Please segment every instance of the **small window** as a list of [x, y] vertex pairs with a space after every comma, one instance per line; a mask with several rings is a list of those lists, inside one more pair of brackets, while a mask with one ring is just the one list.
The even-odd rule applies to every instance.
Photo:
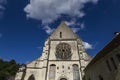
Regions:
[[60, 38], [62, 38], [62, 32], [60, 32]]
[[61, 67], [64, 68], [64, 65]]
[[119, 62], [120, 62], [120, 54], [116, 54], [116, 56]]
[[112, 70], [108, 60], [106, 60], [106, 63], [109, 70], [110, 72]]
[[70, 69], [70, 67], [67, 68]]
[[117, 67], [113, 58], [112, 57], [110, 58], [113, 65], [116, 70], [117, 68]]
[[35, 62], [34, 66], [36, 67], [37, 66], [37, 62]]
[[103, 80], [103, 78], [100, 74], [99, 76], [99, 80]]
[[59, 69], [59, 67], [56, 68]]

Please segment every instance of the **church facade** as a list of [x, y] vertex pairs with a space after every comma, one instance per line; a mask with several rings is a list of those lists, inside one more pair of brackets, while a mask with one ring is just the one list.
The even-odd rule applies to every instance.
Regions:
[[82, 39], [77, 36], [63, 21], [52, 34], [46, 40], [43, 49], [42, 56], [31, 62], [27, 64], [22, 66], [16, 74], [15, 80], [82, 80], [82, 79], [84, 75], [84, 71], [83, 71], [89, 62], [90, 62], [91, 58], [86, 52], [82, 42]]

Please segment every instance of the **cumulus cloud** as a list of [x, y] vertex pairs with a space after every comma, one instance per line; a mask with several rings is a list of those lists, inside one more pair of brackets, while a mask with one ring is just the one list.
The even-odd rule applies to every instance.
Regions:
[[30, 2], [24, 9], [24, 10], [27, 14], [28, 19], [29, 18], [38, 19], [36, 20], [41, 20], [43, 24], [46, 24], [54, 22], [56, 20], [61, 17], [62, 14], [68, 15], [69, 16], [73, 18], [73, 17], [76, 18], [76, 17], [80, 18], [84, 16], [85, 14], [83, 10], [81, 9], [83, 9], [85, 4], [89, 2], [94, 3], [98, 2], [96, 1], [98, 0], [30, 0]]
[[93, 49], [93, 45], [87, 42], [84, 42], [83, 40], [83, 44], [86, 50], [87, 49]]
[[[85, 14], [83, 10], [84, 7], [86, 3], [90, 2], [94, 4], [95, 4], [99, 1], [97, 0], [30, 0], [29, 4], [27, 4], [25, 8], [24, 9], [24, 10], [26, 13], [27, 18], [31, 18], [33, 19], [40, 20], [42, 23], [43, 28], [41, 29], [46, 30], [44, 31], [48, 34], [51, 34], [54, 30], [54, 28], [52, 28], [48, 25], [50, 24], [57, 20], [58, 19], [59, 19], [63, 16], [61, 15], [65, 15], [70, 16], [68, 17], [72, 20], [66, 21], [64, 22], [69, 26], [71, 26], [71, 28], [74, 32], [78, 32], [78, 31], [83, 29], [85, 28], [85, 24], [83, 23], [79, 23], [74, 19], [77, 19], [82, 18]], [[85, 49], [92, 49], [93, 47], [92, 45], [87, 42], [83, 42], [83, 43], [85, 47]]]
[[79, 31], [80, 30], [84, 29], [85, 26], [84, 23], [79, 23], [75, 20], [81, 18], [85, 15], [85, 14], [83, 10], [83, 9], [85, 5], [85, 4], [89, 2], [94, 4], [98, 2], [98, 0], [28, 0], [30, 1], [26, 6], [24, 9], [24, 10], [26, 13], [27, 18], [29, 18], [39, 20], [42, 22], [43, 29], [43, 31], [44, 29], [47, 34], [51, 34], [54, 29], [53, 29], [48, 25], [59, 19], [62, 17], [64, 16], [62, 15], [66, 15], [72, 20], [66, 21], [66, 23], [69, 27], [70, 25], [71, 27], [71, 28], [75, 33]]
[[43, 28], [48, 35], [49, 35], [54, 31], [54, 27], [53, 29], [47, 25], [43, 27]]
[[7, 0], [0, 0], [0, 20], [2, 18], [5, 10], [6, 9], [5, 6], [7, 4]]

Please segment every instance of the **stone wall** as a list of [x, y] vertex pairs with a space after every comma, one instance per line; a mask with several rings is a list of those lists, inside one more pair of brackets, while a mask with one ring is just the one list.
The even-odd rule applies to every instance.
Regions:
[[[86, 80], [120, 80], [120, 78], [118, 79], [119, 78], [116, 79], [116, 77], [120, 77], [119, 71], [120, 71], [120, 67], [119, 69], [120, 65], [120, 46], [117, 47], [108, 53], [106, 53], [107, 55], [103, 57], [99, 60], [97, 61], [93, 64], [89, 65], [85, 71], [85, 75], [84, 79]], [[117, 58], [117, 53], [119, 55]]]

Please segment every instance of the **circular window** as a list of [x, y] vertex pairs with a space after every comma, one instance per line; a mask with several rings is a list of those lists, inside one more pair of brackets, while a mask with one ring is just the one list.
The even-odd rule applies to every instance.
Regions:
[[71, 46], [69, 44], [65, 43], [61, 43], [57, 45], [56, 49], [56, 53], [55, 54], [57, 58], [62, 59], [69, 59], [70, 58], [72, 54], [71, 53]]

